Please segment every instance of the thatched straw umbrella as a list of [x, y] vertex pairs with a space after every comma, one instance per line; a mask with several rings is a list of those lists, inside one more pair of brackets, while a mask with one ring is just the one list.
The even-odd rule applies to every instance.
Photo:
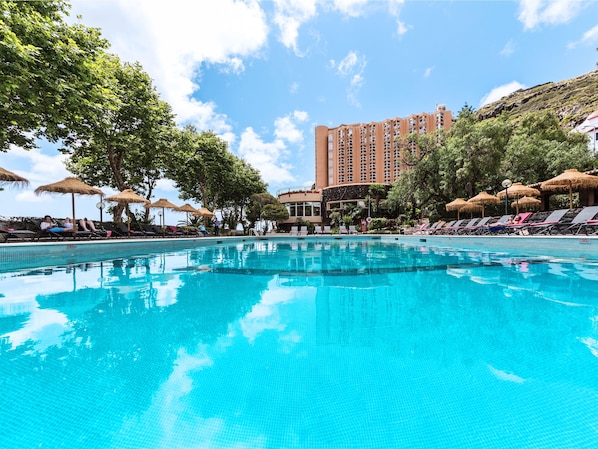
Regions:
[[[150, 201], [142, 197], [137, 194], [131, 189], [126, 189], [121, 192], [110, 197], [106, 197], [106, 201], [115, 202], [122, 205], [127, 205], [131, 203], [149, 203]], [[130, 214], [126, 214], [128, 215], [128, 232], [130, 235]]]
[[519, 206], [523, 207], [527, 210], [530, 208], [535, 208], [540, 206], [541, 204], [541, 200], [531, 197], [527, 196], [523, 196], [525, 197], [519, 198], [518, 197], [516, 202], [511, 203], [511, 206], [514, 207], [517, 205], [517, 214], [519, 210], [518, 208]]
[[194, 215], [202, 217], [206, 217], [211, 218], [215, 216], [215, 214], [208, 209], [204, 207], [201, 207]]
[[70, 193], [72, 198], [72, 218], [75, 231], [77, 228], [77, 222], [75, 214], [75, 194], [86, 195], [98, 195], [103, 196], [102, 190], [96, 188], [88, 185], [75, 177], [68, 177], [63, 180], [55, 183], [41, 186], [35, 189], [35, 193], [39, 195], [44, 192], [66, 194]]
[[517, 200], [512, 203], [512, 207], [516, 207], [516, 213], [519, 214], [519, 198], [525, 197], [529, 197], [540, 196], [540, 191], [534, 188], [526, 186], [519, 182], [512, 184], [510, 188], [498, 192], [496, 196], [501, 200], [503, 200], [508, 197], [514, 198]]
[[12, 172], [0, 167], [0, 184], [15, 184], [26, 185], [30, 182], [26, 179]]
[[470, 202], [465, 202], [465, 206], [464, 204], [459, 210], [459, 212], [470, 212], [470, 218], [473, 218], [473, 213], [476, 212], [482, 212], [482, 217], [483, 215], [483, 206], [479, 204]]
[[568, 189], [571, 210], [573, 207], [572, 194], [573, 191], [588, 188], [598, 188], [598, 176], [595, 176], [579, 172], [577, 169], [567, 169], [561, 174], [555, 177], [541, 183], [541, 189], [544, 191], [555, 192], [562, 191], [564, 187]]
[[496, 204], [501, 201], [496, 197], [487, 193], [488, 192], [482, 191], [475, 196], [469, 199], [468, 202], [477, 204], [482, 205], [482, 217], [484, 217], [484, 212], [483, 205], [490, 204]]
[[162, 210], [161, 221], [161, 226], [164, 227], [165, 221], [165, 210], [166, 208], [173, 209], [177, 209], [177, 206], [166, 199], [162, 198], [160, 199], [154, 203], [148, 204], [145, 205], [146, 208], [161, 208]]
[[450, 212], [455, 210], [459, 213], [457, 219], [460, 219], [460, 209], [464, 206], [468, 204], [463, 198], [458, 198], [450, 202], [445, 205], [446, 210]]
[[189, 218], [189, 214], [192, 213], [196, 213], [199, 211], [191, 205], [187, 203], [183, 205], [176, 208], [175, 210], [181, 212], [186, 212], [187, 216], [187, 220], [186, 221], [188, 225], [190, 221]]

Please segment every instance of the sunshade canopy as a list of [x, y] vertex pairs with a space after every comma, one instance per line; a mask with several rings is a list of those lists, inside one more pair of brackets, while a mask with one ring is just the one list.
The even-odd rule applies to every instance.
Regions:
[[29, 183], [27, 179], [16, 174], [10, 171], [0, 167], [0, 184], [16, 183], [19, 184], [27, 184]]
[[505, 199], [505, 197], [514, 198], [518, 198], [526, 196], [531, 197], [536, 196], [540, 196], [540, 191], [534, 188], [526, 186], [519, 182], [511, 184], [513, 185], [507, 189], [498, 192], [496, 196], [501, 200]]
[[75, 209], [75, 201], [74, 196], [75, 194], [86, 195], [103, 195], [103, 191], [94, 187], [88, 185], [75, 177], [68, 177], [63, 180], [55, 183], [41, 186], [35, 189], [35, 193], [38, 195], [45, 192], [53, 193], [68, 194], [70, 193], [72, 198], [72, 220], [76, 227], [76, 222], [77, 224]]
[[557, 176], [541, 183], [541, 188], [543, 191], [554, 192], [569, 192], [570, 209], [573, 208], [572, 192], [589, 188], [598, 188], [598, 176], [595, 176], [580, 172], [576, 169], [567, 169], [564, 172]]

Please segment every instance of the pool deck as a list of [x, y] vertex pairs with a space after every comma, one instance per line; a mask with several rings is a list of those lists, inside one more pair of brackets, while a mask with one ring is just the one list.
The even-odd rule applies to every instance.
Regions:
[[520, 256], [545, 256], [557, 258], [571, 258], [598, 262], [598, 236], [514, 236], [510, 235], [478, 236], [372, 234], [348, 235], [324, 235], [290, 236], [286, 234], [277, 234], [262, 236], [240, 236], [189, 238], [115, 239], [55, 241], [37, 242], [11, 242], [0, 245], [0, 272], [58, 264], [75, 264], [117, 257], [137, 257], [158, 250], [180, 250], [215, 245], [226, 245], [260, 241], [340, 241], [378, 240], [414, 246], [446, 247], [465, 250], [514, 253]]

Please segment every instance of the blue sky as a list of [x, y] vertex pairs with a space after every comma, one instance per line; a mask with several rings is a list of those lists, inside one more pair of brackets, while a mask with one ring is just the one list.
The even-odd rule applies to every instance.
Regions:
[[[318, 124], [333, 127], [343, 123], [361, 123], [434, 111], [437, 104], [445, 104], [455, 115], [466, 103], [476, 108], [520, 88], [571, 78], [594, 70], [598, 61], [598, 2], [565, 0], [459, 1], [276, 0], [272, 1], [190, 0], [72, 0], [72, 20], [100, 28], [122, 60], [139, 61], [153, 79], [162, 97], [172, 105], [179, 124], [193, 123], [201, 130], [213, 130], [229, 142], [231, 150], [259, 169], [272, 194], [284, 187], [310, 185], [314, 182], [314, 129]], [[57, 181], [69, 175], [62, 163], [63, 157], [51, 146], [42, 144], [42, 150], [26, 152], [17, 148], [0, 155], [0, 165], [30, 179], [30, 188], [18, 189], [8, 188], [1, 193], [0, 215], [40, 216], [47, 213], [59, 217], [70, 215], [70, 197], [32, 194], [37, 186]], [[97, 198], [76, 197], [77, 215], [98, 219]], [[166, 198], [176, 204], [184, 204], [170, 182], [163, 181], [153, 199]], [[167, 222], [183, 219], [185, 215], [167, 211]], [[106, 194], [115, 193], [103, 187]]]

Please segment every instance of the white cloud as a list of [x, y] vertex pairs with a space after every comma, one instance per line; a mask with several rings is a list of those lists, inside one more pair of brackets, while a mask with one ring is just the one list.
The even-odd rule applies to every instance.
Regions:
[[529, 30], [533, 29], [543, 24], [556, 25], [566, 23], [576, 16], [584, 7], [584, 2], [577, 0], [520, 0], [520, 13], [518, 18], [524, 25], [524, 29]]
[[346, 16], [355, 18], [360, 16], [364, 14], [365, 8], [369, 0], [334, 0], [334, 8], [342, 14]]
[[299, 143], [303, 142], [303, 133], [296, 127], [296, 122], [304, 122], [308, 120], [308, 114], [303, 111], [295, 111], [290, 115], [275, 119], [275, 130], [274, 134], [278, 139], [287, 141], [290, 143]]
[[397, 34], [399, 37], [405, 34], [408, 30], [412, 28], [411, 26], [406, 24], [400, 20], [400, 13], [403, 6], [406, 0], [389, 0], [389, 12], [392, 16], [396, 17], [397, 27]]
[[568, 48], [573, 48], [579, 44], [592, 44], [592, 45], [598, 42], [598, 25], [597, 25], [592, 28], [584, 33], [581, 39], [577, 42], [575, 42], [568, 44]]
[[431, 74], [434, 68], [434, 66], [433, 66], [426, 68], [424, 72], [424, 78], [428, 78]]
[[512, 81], [512, 82], [499, 86], [491, 90], [488, 94], [484, 96], [480, 102], [480, 108], [486, 105], [496, 101], [507, 95], [520, 89], [524, 89], [526, 87], [520, 83], [516, 81]]
[[367, 64], [364, 56], [360, 56], [355, 51], [351, 51], [339, 62], [332, 60], [330, 61], [330, 65], [341, 77], [350, 77], [350, 84], [347, 90], [347, 96], [350, 103], [358, 107], [360, 106], [357, 96], [359, 91], [365, 82], [365, 78], [363, 77], [363, 73]]
[[291, 165], [282, 161], [285, 156], [286, 146], [283, 140], [277, 139], [273, 142], [269, 143], [263, 141], [261, 137], [249, 126], [242, 133], [238, 150], [238, 154], [259, 171], [265, 183], [278, 185], [294, 181], [294, 177], [291, 173]]
[[499, 55], [505, 56], [509, 56], [514, 53], [515, 49], [515, 44], [513, 40], [509, 40], [501, 50]]
[[246, 128], [241, 137], [238, 150], [238, 154], [254, 167], [259, 170], [265, 182], [269, 184], [279, 185], [288, 182], [295, 182], [295, 178], [291, 173], [292, 166], [285, 161], [289, 156], [287, 144], [292, 144], [300, 150], [303, 145], [304, 137], [303, 132], [298, 128], [298, 124], [308, 122], [309, 116], [305, 111], [294, 111], [288, 115], [275, 120], [274, 141], [269, 143], [264, 141], [251, 127]]
[[286, 48], [292, 48], [296, 55], [301, 56], [298, 46], [297, 40], [299, 35], [299, 29], [302, 24], [316, 16], [316, 0], [274, 0], [275, 10], [273, 21], [279, 28], [279, 40]]
[[257, 55], [266, 43], [268, 31], [265, 15], [257, 0], [244, 1], [222, 0], [208, 3], [191, 0], [171, 0], [166, 8], [162, 0], [104, 0], [100, 2], [91, 2], [84, 0], [73, 0], [72, 17], [81, 14], [86, 25], [101, 27], [103, 35], [113, 44], [111, 50], [127, 61], [139, 61], [154, 80], [165, 101], [171, 104], [179, 122], [191, 122], [201, 129], [211, 129], [218, 133], [231, 132], [225, 115], [217, 113], [215, 103], [197, 101], [191, 97], [199, 88], [196, 79], [201, 70], [202, 63], [220, 65], [223, 72], [238, 73], [244, 70], [243, 58]]

